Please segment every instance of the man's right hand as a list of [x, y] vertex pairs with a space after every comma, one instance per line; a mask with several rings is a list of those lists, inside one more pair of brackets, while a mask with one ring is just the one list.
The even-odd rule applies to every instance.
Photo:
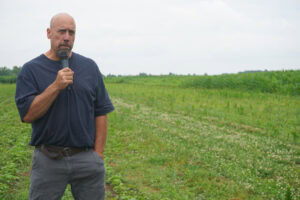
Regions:
[[73, 84], [73, 77], [74, 73], [71, 69], [67, 67], [68, 68], [64, 68], [58, 71], [56, 79], [54, 83], [59, 90], [61, 90], [65, 89], [68, 85]]
[[69, 85], [73, 83], [73, 77], [74, 73], [71, 69], [67, 67], [60, 70], [57, 74], [56, 80], [51, 84], [40, 94], [35, 97], [23, 119], [24, 122], [31, 123], [40, 118], [46, 113], [59, 93], [59, 91], [64, 89]]

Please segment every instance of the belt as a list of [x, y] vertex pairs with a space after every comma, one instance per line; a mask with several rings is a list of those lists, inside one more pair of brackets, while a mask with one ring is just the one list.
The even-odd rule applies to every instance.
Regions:
[[83, 148], [67, 147], [63, 147], [48, 145], [39, 145], [34, 147], [46, 155], [46, 156], [51, 159], [58, 160], [62, 159], [62, 157], [69, 157], [81, 152], [87, 151], [92, 148]]

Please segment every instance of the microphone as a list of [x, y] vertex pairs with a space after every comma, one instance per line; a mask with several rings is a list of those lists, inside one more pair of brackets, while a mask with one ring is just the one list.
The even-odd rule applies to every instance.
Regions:
[[[59, 58], [60, 56], [62, 67], [64, 68], [69, 67], [68, 56], [68, 55], [67, 51], [60, 51], [58, 54]], [[67, 89], [70, 90], [70, 86], [67, 86]]]
[[65, 67], [69, 67], [68, 56], [68, 55], [67, 51], [61, 51], [60, 53], [59, 51], [59, 56], [61, 60], [62, 67], [65, 68]]

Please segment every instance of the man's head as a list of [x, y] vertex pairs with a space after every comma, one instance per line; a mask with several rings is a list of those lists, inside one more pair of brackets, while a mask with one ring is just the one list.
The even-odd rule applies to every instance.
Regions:
[[50, 24], [50, 28], [47, 29], [47, 36], [49, 40], [50, 38], [51, 47], [50, 51], [54, 59], [55, 58], [59, 58], [59, 54], [63, 51], [67, 51], [69, 56], [72, 50], [75, 38], [76, 29], [76, 25], [74, 19], [69, 14], [65, 13], [60, 13], [52, 17]]

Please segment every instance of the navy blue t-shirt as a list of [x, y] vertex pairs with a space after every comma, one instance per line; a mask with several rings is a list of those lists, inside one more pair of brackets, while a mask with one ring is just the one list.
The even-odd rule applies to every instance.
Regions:
[[[70, 68], [74, 71], [73, 84], [61, 91], [45, 115], [38, 119], [32, 123], [32, 136], [30, 144], [34, 146], [44, 144], [68, 147], [94, 147], [95, 133], [95, 117], [104, 115], [114, 110], [113, 106], [107, 92], [100, 72], [96, 63], [90, 59], [73, 52], [69, 62]], [[56, 80], [57, 72], [62, 69], [61, 62], [51, 60], [43, 54], [25, 64], [18, 75], [15, 99], [18, 110], [22, 121], [35, 97], [40, 94], [52, 83]]]

